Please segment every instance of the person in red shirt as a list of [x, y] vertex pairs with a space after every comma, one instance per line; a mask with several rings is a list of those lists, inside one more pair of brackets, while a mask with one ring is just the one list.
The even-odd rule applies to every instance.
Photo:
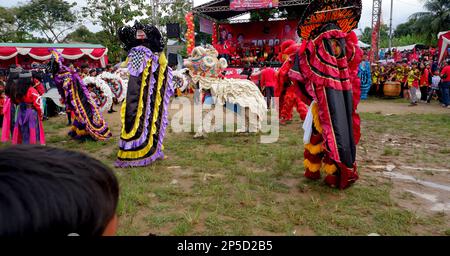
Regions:
[[43, 111], [41, 107], [41, 98], [38, 91], [33, 87], [34, 83], [31, 72], [24, 72], [19, 75], [18, 83], [14, 84], [11, 90], [11, 101], [17, 105], [15, 125], [14, 124], [12, 144], [38, 144], [45, 145], [45, 136], [42, 123]]
[[269, 111], [271, 108], [272, 97], [274, 97], [274, 89], [277, 84], [277, 78], [275, 70], [272, 68], [267, 64], [266, 64], [264, 69], [262, 70], [261, 75], [261, 80], [260, 84], [262, 89], [264, 88], [266, 100], [267, 100], [267, 104]]
[[442, 81], [441, 88], [443, 103], [442, 107], [450, 108], [450, 63], [450, 59], [448, 60], [447, 61], [447, 65], [442, 69], [441, 74]]
[[38, 79], [34, 78], [33, 79], [33, 83], [34, 83], [33, 87], [37, 90], [40, 96], [43, 96], [41, 95], [45, 94], [45, 87], [43, 85]]
[[419, 99], [423, 102], [426, 102], [428, 97], [428, 93], [429, 81], [430, 71], [424, 63], [421, 63], [420, 66], [421, 75], [419, 84], [421, 93], [421, 99]]

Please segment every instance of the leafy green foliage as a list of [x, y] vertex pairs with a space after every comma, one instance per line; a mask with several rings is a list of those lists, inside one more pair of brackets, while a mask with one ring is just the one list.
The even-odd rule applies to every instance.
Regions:
[[95, 25], [100, 25], [103, 29], [101, 35], [105, 37], [100, 37], [103, 44], [105, 46], [109, 49], [109, 56], [112, 61], [119, 61], [125, 55], [120, 46], [120, 42], [117, 35], [118, 29], [135, 18], [143, 15], [142, 9], [144, 4], [142, 0], [132, 0], [128, 1], [124, 0], [87, 0], [87, 7], [83, 7], [83, 16], [90, 19]]
[[411, 20], [416, 20], [415, 25], [415, 33], [421, 34], [425, 36], [427, 43], [433, 44], [437, 44], [437, 35], [439, 32], [448, 30], [450, 27], [450, 2], [447, 0], [425, 0], [424, 6], [427, 11], [425, 12], [420, 12], [416, 13], [411, 16]]
[[[426, 0], [424, 6], [427, 11], [413, 14], [406, 23], [398, 25], [393, 36], [393, 46], [402, 46], [416, 44], [437, 45], [437, 34], [442, 31], [447, 31], [450, 27], [450, 2], [447, 0]], [[380, 46], [383, 48], [387, 48], [389, 43], [389, 27], [383, 23], [380, 30]], [[371, 38], [372, 28], [366, 27], [360, 40], [371, 45]]]
[[77, 3], [69, 3], [63, 0], [31, 0], [31, 1], [17, 8], [16, 15], [17, 19], [23, 22], [23, 27], [30, 31], [39, 33], [45, 36], [48, 41], [61, 43], [63, 40], [64, 33], [72, 29], [77, 24], [77, 15], [72, 9]]
[[71, 33], [65, 38], [66, 41], [73, 42], [94, 43], [92, 44], [101, 43], [101, 40], [98, 38], [96, 33], [91, 32], [88, 28], [83, 25], [84, 26], [81, 26]]

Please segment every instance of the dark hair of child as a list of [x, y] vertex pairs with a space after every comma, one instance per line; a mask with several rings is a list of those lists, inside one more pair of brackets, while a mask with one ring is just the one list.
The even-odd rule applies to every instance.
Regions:
[[22, 145], [0, 149], [0, 236], [66, 236], [73, 233], [83, 236], [101, 236], [115, 217], [119, 194], [118, 182], [112, 170], [100, 162], [83, 154], [50, 147]]
[[19, 76], [16, 83], [13, 84], [10, 89], [10, 97], [12, 102], [18, 103], [27, 93], [29, 88], [33, 86], [33, 80], [31, 74], [28, 75], [30, 76], [24, 77]]

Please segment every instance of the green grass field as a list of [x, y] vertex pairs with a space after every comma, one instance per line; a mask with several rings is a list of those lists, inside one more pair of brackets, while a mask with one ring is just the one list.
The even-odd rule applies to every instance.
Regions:
[[[400, 207], [391, 193], [394, 184], [365, 168], [366, 164], [381, 161], [432, 161], [437, 167], [450, 168], [449, 163], [442, 162], [442, 157], [448, 157], [450, 150], [450, 115], [414, 115], [388, 116], [367, 113], [362, 115], [362, 139], [358, 151], [360, 180], [349, 189], [342, 191], [328, 188], [321, 182], [312, 182], [303, 178], [303, 134], [298, 120], [292, 124], [281, 128], [279, 142], [272, 144], [259, 144], [259, 136], [239, 136], [231, 134], [212, 134], [202, 140], [193, 140], [193, 134], [168, 134], [165, 140], [166, 159], [146, 168], [115, 169], [120, 182], [121, 194], [118, 211], [120, 224], [119, 235], [146, 235], [150, 233], [160, 235], [366, 235], [370, 233], [385, 235], [448, 235], [450, 231], [448, 215], [442, 212], [425, 215]], [[65, 127], [61, 117], [45, 122], [48, 145], [85, 152], [112, 167], [117, 151], [117, 136], [107, 142], [97, 142], [77, 143], [64, 136]], [[426, 147], [414, 153], [407, 147], [384, 146], [376, 141], [385, 134], [398, 138], [415, 139], [431, 143], [442, 143], [441, 152], [428, 152]], [[424, 154], [428, 159], [417, 159]]]

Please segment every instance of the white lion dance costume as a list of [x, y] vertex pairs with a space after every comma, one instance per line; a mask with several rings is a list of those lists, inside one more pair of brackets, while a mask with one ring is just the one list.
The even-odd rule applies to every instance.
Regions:
[[108, 85], [112, 93], [115, 103], [117, 104], [121, 102], [125, 99], [127, 91], [127, 84], [128, 80], [124, 81], [120, 75], [116, 73], [104, 72], [98, 77], [101, 79]]
[[189, 89], [189, 79], [186, 73], [188, 72], [188, 69], [180, 69], [182, 70], [177, 70], [173, 71], [173, 79], [174, 87], [180, 91], [182, 93]]
[[122, 124], [122, 129], [119, 144], [118, 160], [115, 162], [116, 167], [133, 167], [146, 166], [151, 164], [156, 160], [164, 158], [163, 149], [163, 141], [168, 123], [168, 111], [170, 98], [174, 92], [172, 81], [172, 72], [168, 65], [167, 59], [164, 54], [160, 54], [164, 47], [162, 36], [156, 27], [149, 25], [144, 25], [137, 23], [132, 27], [127, 26], [120, 29], [118, 34], [125, 48], [129, 53], [127, 61], [128, 69], [130, 75], [127, 90], [127, 95], [121, 110]]
[[99, 109], [102, 113], [109, 110], [111, 107], [113, 103], [113, 94], [110, 88], [106, 82], [98, 77], [85, 77], [83, 80], [87, 87], [90, 92], [92, 98]]
[[[204, 47], [196, 47], [192, 52], [190, 57], [184, 61], [184, 65], [188, 68], [194, 84], [198, 84], [201, 91], [209, 90], [216, 106], [223, 106], [227, 104], [237, 105], [244, 109], [248, 109], [250, 116], [248, 130], [245, 126], [237, 132], [244, 132], [247, 130], [251, 132], [257, 132], [261, 130], [262, 126], [262, 121], [266, 118], [267, 108], [266, 102], [258, 87], [252, 81], [241, 79], [227, 79], [221, 77], [221, 73], [227, 66], [226, 60], [222, 58], [218, 60], [218, 52], [210, 45]], [[210, 127], [202, 127], [199, 128], [197, 135], [205, 132], [211, 132]]]

